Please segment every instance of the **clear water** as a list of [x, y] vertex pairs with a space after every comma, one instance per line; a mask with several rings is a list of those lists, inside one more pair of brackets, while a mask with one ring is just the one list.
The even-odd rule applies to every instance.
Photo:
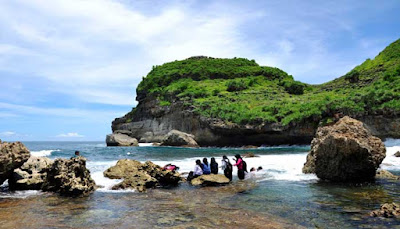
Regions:
[[[77, 149], [88, 159], [87, 165], [96, 183], [103, 186], [90, 197], [73, 199], [60, 197], [56, 195], [34, 191], [14, 192], [4, 191], [0, 193], [0, 222], [7, 227], [29, 227], [33, 228], [50, 227], [112, 227], [129, 228], [134, 224], [136, 228], [163, 227], [220, 227], [235, 226], [290, 228], [296, 227], [347, 228], [367, 228], [400, 227], [400, 220], [394, 219], [370, 218], [369, 212], [379, 208], [380, 204], [387, 202], [400, 202], [400, 185], [398, 181], [377, 180], [371, 183], [349, 184], [334, 184], [321, 182], [313, 175], [300, 173], [310, 146], [296, 146], [268, 147], [256, 149], [212, 148], [191, 149], [187, 148], [140, 146], [142, 147], [106, 147], [103, 142], [24, 142], [33, 155], [55, 158], [70, 158]], [[153, 190], [143, 193], [112, 191], [111, 187], [120, 181], [105, 178], [101, 173], [121, 159], [126, 158], [142, 161], [150, 160], [162, 166], [168, 163], [174, 163], [180, 167], [180, 172], [188, 172], [193, 169], [195, 159], [215, 157], [219, 163], [223, 154], [231, 158], [237, 153], [241, 154], [252, 152], [260, 157], [246, 159], [248, 168], [262, 166], [264, 169], [256, 174], [254, 178], [243, 181], [234, 180], [233, 184], [225, 187], [195, 188], [185, 184], [173, 189]], [[392, 155], [400, 149], [400, 140], [386, 140], [387, 156], [380, 167], [400, 175], [400, 159]], [[21, 212], [25, 212], [20, 221], [14, 218]], [[39, 215], [41, 220], [37, 220]]]

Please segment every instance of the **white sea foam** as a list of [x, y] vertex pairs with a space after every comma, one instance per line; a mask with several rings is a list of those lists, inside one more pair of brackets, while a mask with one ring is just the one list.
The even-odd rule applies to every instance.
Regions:
[[149, 147], [153, 146], [153, 143], [138, 143], [139, 147]]
[[[304, 180], [317, 180], [316, 176], [312, 174], [302, 174], [302, 168], [306, 160], [306, 153], [302, 154], [287, 154], [265, 155], [261, 155], [260, 157], [248, 158], [243, 159], [246, 161], [248, 170], [253, 167], [257, 168], [259, 166], [263, 167], [263, 171], [257, 172], [257, 177], [267, 181], [269, 179], [276, 180], [299, 181]], [[168, 163], [172, 163], [176, 165], [180, 168], [179, 172], [188, 172], [194, 169], [195, 164], [195, 160], [199, 159], [202, 160], [199, 156], [195, 158], [188, 158], [183, 160], [173, 161], [154, 161], [157, 165], [163, 166]], [[220, 164], [222, 157], [216, 157], [216, 161]], [[233, 173], [236, 174], [238, 168], [234, 167]], [[221, 168], [218, 172], [222, 174]], [[231, 159], [231, 163], [235, 162]]]
[[39, 151], [31, 151], [31, 155], [34, 156], [42, 157], [49, 156], [54, 152], [58, 152], [61, 150], [41, 150]]
[[5, 198], [11, 198], [24, 199], [28, 197], [42, 194], [42, 192], [41, 191], [33, 190], [26, 190], [22, 191], [6, 192], [0, 192], [0, 199]]
[[105, 192], [134, 192], [134, 190], [112, 190], [112, 187], [117, 184], [121, 182], [123, 180], [117, 179], [110, 179], [106, 177], [104, 177], [103, 173], [104, 171], [117, 163], [117, 161], [88, 161], [87, 163], [87, 167], [91, 172], [91, 176], [94, 180], [96, 184], [97, 185], [101, 187], [96, 191]]
[[389, 146], [391, 147], [386, 147], [386, 156], [384, 160], [382, 161], [381, 168], [385, 170], [391, 170], [400, 171], [400, 158], [394, 156], [395, 153], [399, 151], [400, 151], [400, 146]]

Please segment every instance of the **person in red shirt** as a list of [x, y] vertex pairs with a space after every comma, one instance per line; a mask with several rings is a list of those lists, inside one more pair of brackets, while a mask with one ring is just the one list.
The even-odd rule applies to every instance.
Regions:
[[237, 162], [233, 165], [238, 167], [238, 178], [241, 180], [243, 180], [245, 176], [245, 173], [244, 164], [243, 160], [239, 154], [236, 154], [235, 157], [237, 159], [233, 159]]

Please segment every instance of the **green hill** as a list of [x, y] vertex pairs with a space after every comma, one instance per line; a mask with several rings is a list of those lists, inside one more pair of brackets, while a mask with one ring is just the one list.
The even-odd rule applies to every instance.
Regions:
[[[337, 113], [354, 116], [375, 115], [383, 114], [388, 116], [400, 114], [400, 39], [385, 48], [374, 60], [368, 59], [345, 75], [322, 85], [309, 85], [294, 80], [292, 76], [277, 68], [260, 66], [255, 61], [242, 58], [224, 59], [205, 57], [194, 57], [180, 61], [176, 61], [153, 67], [152, 71], [142, 80], [137, 89], [138, 102], [146, 98], [157, 99], [160, 106], [168, 106], [179, 101], [199, 115], [212, 118], [218, 118], [230, 123], [260, 125], [264, 123], [280, 123], [285, 126], [307, 121], [327, 123]], [[134, 108], [126, 117], [128, 122], [135, 112]]]

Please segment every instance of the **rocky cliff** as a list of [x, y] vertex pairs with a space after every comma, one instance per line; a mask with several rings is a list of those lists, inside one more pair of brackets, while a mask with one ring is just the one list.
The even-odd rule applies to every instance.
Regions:
[[346, 115], [358, 119], [367, 125], [373, 135], [383, 138], [391, 137], [400, 139], [400, 39], [381, 52], [375, 59], [366, 61], [343, 76], [322, 85], [309, 85], [296, 81], [289, 75], [280, 69], [260, 66], [254, 61], [240, 58], [228, 59], [220, 59], [205, 57], [196, 57], [157, 66], [144, 78], [137, 88], [137, 107], [123, 117], [115, 119], [112, 124], [112, 132], [125, 134], [135, 138], [142, 142], [160, 142], [168, 132], [174, 129], [194, 135], [199, 146], [230, 146], [253, 145], [309, 144], [319, 126], [328, 125]]

